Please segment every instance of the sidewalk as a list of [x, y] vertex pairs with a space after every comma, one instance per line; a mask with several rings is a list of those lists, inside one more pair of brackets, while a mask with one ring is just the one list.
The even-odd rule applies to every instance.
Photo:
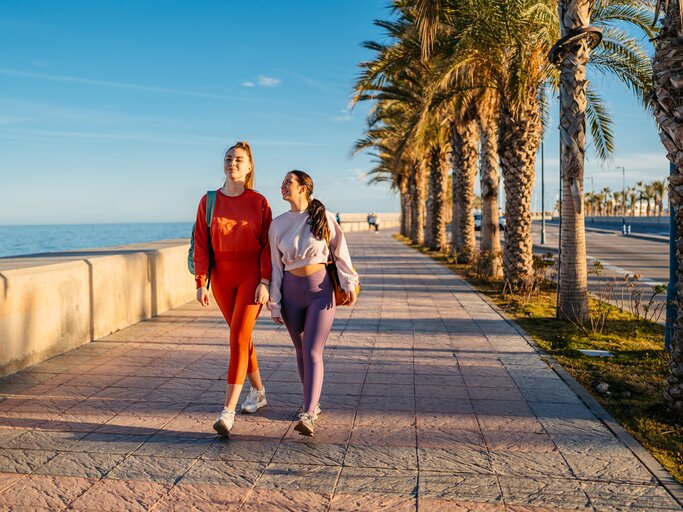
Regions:
[[388, 232], [348, 234], [354, 263], [361, 274], [364, 292], [355, 308], [340, 308], [326, 351], [326, 377], [315, 439], [302, 438], [292, 429], [302, 398], [293, 349], [284, 328], [277, 328], [264, 313], [253, 335], [270, 404], [254, 416], [238, 415], [230, 441], [218, 440], [210, 428], [224, 398], [227, 357], [227, 327], [215, 307], [205, 310], [193, 302], [0, 381], [0, 510], [168, 510], [417, 511], [499, 511], [586, 510], [603, 512], [620, 510], [677, 511], [682, 509], [655, 477], [527, 343], [526, 338], [465, 283], [427, 257], [393, 240]]

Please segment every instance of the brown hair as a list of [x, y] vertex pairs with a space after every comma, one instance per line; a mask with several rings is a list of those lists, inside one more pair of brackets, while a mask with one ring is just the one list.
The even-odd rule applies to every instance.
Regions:
[[225, 151], [225, 157], [229, 151], [238, 148], [243, 150], [247, 153], [251, 166], [251, 172], [246, 176], [245, 181], [245, 188], [250, 189], [254, 189], [254, 178], [255, 168], [253, 156], [251, 148], [248, 142], [244, 141], [237, 141], [234, 145], [230, 147]]
[[296, 177], [300, 185], [306, 187], [306, 197], [309, 202], [307, 209], [311, 231], [315, 238], [322, 240], [329, 240], [329, 227], [327, 221], [325, 206], [318, 200], [312, 198], [314, 185], [311, 177], [303, 171], [297, 170], [293, 170], [289, 172]]

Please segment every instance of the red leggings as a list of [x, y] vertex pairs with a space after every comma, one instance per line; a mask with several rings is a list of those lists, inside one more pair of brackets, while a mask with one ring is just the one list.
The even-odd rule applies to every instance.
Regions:
[[258, 366], [256, 354], [252, 339], [252, 333], [262, 306], [254, 302], [256, 289], [260, 281], [259, 260], [251, 261], [217, 261], [211, 273], [211, 285], [214, 297], [220, 309], [230, 328], [230, 356], [226, 383], [243, 385], [246, 375], [258, 371]]

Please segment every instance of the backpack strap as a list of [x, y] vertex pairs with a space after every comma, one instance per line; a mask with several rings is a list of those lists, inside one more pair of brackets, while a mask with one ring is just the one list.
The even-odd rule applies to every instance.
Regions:
[[211, 191], [207, 191], [206, 217], [206, 223], [208, 228], [210, 228], [216, 201], [216, 191], [215, 190]]

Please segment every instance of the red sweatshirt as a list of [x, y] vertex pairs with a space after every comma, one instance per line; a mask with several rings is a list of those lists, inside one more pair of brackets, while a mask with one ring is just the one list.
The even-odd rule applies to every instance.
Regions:
[[[272, 212], [265, 197], [251, 189], [246, 189], [243, 193], [236, 197], [228, 197], [218, 190], [211, 225], [211, 242], [215, 261], [259, 260], [260, 264], [261, 279], [271, 280], [271, 260], [268, 233], [272, 218]], [[207, 195], [203, 195], [198, 207], [194, 237], [195, 241], [194, 261], [195, 267], [195, 277], [197, 288], [206, 286], [209, 266], [209, 259], [206, 216]]]

